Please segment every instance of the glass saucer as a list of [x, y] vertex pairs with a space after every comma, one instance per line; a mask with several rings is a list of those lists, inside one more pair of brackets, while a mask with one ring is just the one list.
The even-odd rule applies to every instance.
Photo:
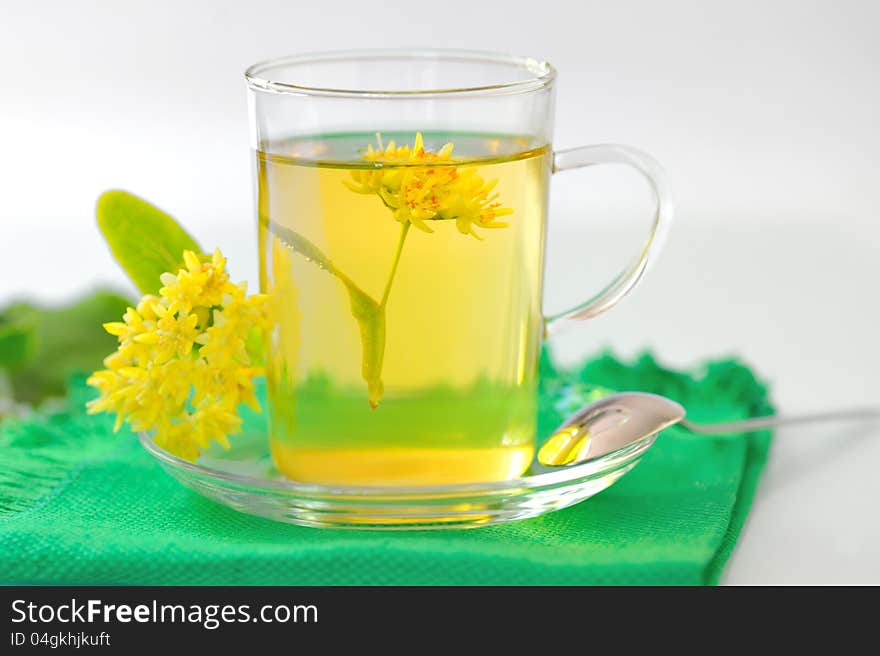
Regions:
[[533, 517], [578, 503], [607, 488], [632, 469], [656, 440], [655, 434], [593, 461], [537, 472], [538, 465], [521, 477], [505, 481], [456, 485], [405, 487], [330, 486], [300, 483], [285, 478], [274, 468], [265, 434], [255, 432], [236, 436], [230, 450], [213, 447], [192, 464], [159, 448], [146, 433], [139, 434], [141, 443], [166, 471], [189, 489], [238, 511], [275, 520], [312, 527], [391, 529], [468, 528]]

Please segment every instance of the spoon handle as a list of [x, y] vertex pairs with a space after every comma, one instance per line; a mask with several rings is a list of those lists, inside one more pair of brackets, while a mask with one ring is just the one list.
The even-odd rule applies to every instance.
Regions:
[[701, 424], [682, 419], [680, 425], [695, 433], [708, 434], [747, 432], [774, 427], [822, 422], [843, 421], [868, 421], [880, 419], [880, 408], [870, 408], [866, 407], [810, 414], [787, 416], [775, 415], [715, 424]]

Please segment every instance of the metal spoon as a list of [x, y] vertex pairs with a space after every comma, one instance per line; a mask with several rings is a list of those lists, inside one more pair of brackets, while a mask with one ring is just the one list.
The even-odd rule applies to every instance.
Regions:
[[880, 419], [880, 408], [864, 408], [786, 417], [773, 415], [717, 424], [698, 424], [685, 419], [686, 411], [680, 404], [662, 396], [639, 392], [625, 392], [611, 395], [586, 405], [564, 422], [539, 450], [537, 460], [540, 465], [554, 467], [576, 464], [594, 460], [677, 424], [692, 432], [700, 434], [715, 434], [747, 432], [778, 426], [828, 421]]

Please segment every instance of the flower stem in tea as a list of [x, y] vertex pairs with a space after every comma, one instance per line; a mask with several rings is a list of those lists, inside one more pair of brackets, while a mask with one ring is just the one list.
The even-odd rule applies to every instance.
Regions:
[[379, 305], [384, 309], [387, 304], [388, 299], [395, 275], [399, 264], [405, 240], [411, 224], [408, 222], [402, 225], [401, 230], [388, 279]]

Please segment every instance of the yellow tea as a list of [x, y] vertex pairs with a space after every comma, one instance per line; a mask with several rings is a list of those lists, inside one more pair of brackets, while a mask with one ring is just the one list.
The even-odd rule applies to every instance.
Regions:
[[532, 460], [535, 439], [537, 366], [543, 328], [541, 306], [546, 190], [551, 168], [549, 148], [525, 138], [463, 133], [345, 134], [292, 139], [257, 153], [261, 288], [270, 295], [274, 328], [268, 339], [267, 371], [270, 436], [273, 456], [278, 469], [293, 480], [328, 484], [413, 485], [504, 480], [521, 474]]

